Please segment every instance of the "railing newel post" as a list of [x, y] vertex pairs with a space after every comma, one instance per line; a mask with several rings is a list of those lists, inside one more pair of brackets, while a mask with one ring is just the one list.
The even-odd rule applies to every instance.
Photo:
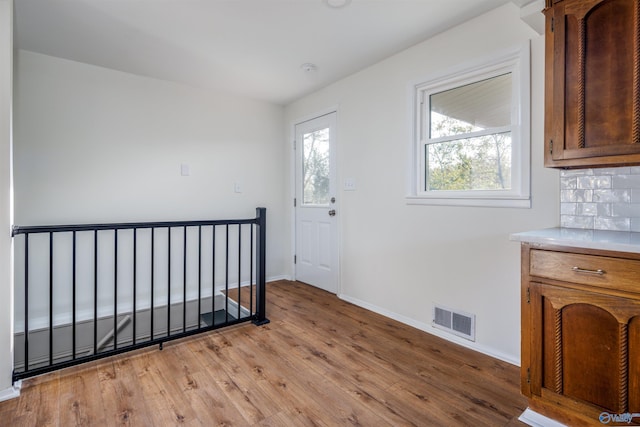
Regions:
[[257, 229], [256, 260], [256, 314], [253, 323], [259, 326], [271, 322], [266, 317], [266, 208], [260, 207], [256, 209]]

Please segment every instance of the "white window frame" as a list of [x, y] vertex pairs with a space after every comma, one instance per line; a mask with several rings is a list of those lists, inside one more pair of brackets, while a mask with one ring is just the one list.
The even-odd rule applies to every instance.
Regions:
[[[512, 50], [491, 56], [483, 61], [457, 68], [411, 85], [413, 112], [413, 118], [412, 182], [409, 194], [406, 198], [408, 204], [531, 208], [530, 187], [530, 48], [528, 42]], [[512, 145], [511, 162], [511, 190], [444, 190], [430, 191], [425, 189], [426, 175], [426, 144], [441, 142], [450, 138], [439, 138], [429, 139], [430, 113], [429, 95], [498, 76], [511, 72], [512, 82], [512, 98], [511, 125], [499, 130], [511, 132]], [[499, 133], [496, 128], [489, 133]]]

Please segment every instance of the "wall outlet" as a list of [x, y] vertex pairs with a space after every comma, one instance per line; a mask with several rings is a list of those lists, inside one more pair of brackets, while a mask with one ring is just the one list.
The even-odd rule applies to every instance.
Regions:
[[190, 174], [190, 169], [188, 164], [184, 164], [184, 163], [180, 165], [181, 176], [189, 176]]
[[241, 183], [237, 182], [235, 182], [234, 185], [234, 192], [237, 193], [242, 193], [243, 190], [242, 187]]

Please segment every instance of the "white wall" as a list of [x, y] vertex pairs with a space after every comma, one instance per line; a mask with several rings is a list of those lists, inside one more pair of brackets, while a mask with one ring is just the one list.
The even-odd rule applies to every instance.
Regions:
[[[340, 193], [341, 261], [341, 297], [433, 333], [442, 334], [430, 326], [432, 304], [437, 303], [477, 315], [476, 344], [455, 337], [450, 339], [519, 364], [520, 323], [519, 308], [520, 261], [518, 244], [508, 240], [512, 232], [558, 225], [558, 172], [543, 168], [543, 119], [544, 39], [519, 19], [519, 8], [510, 3], [430, 39], [286, 107], [285, 119], [290, 129], [297, 119], [338, 104], [338, 174], [340, 179], [355, 178], [357, 191]], [[531, 38], [532, 59], [531, 111], [532, 209], [425, 206], [406, 205], [410, 177], [412, 138], [410, 83], [464, 63], [482, 59], [487, 55], [514, 47]]]
[[12, 98], [13, 20], [13, 0], [0, 0], [0, 401], [15, 395], [12, 386], [13, 355], [12, 320], [12, 278], [11, 235], [12, 213], [11, 188], [11, 120]]
[[[15, 71], [15, 224], [22, 225], [177, 220], [254, 218], [256, 206], [267, 206], [267, 276], [281, 276], [284, 271], [283, 237], [288, 229], [283, 214], [283, 187], [286, 181], [284, 169], [286, 152], [283, 146], [282, 107], [259, 101], [229, 96], [26, 51], [17, 51]], [[188, 164], [190, 176], [181, 176], [181, 164]], [[241, 183], [242, 193], [234, 193], [234, 182]]]

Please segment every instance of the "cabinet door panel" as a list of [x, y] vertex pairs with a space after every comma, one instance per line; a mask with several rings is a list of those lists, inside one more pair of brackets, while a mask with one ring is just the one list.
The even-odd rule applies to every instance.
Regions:
[[618, 411], [618, 405], [620, 393], [617, 375], [620, 343], [618, 337], [619, 328], [617, 320], [605, 310], [589, 304], [572, 304], [562, 308], [562, 354], [563, 376], [563, 394], [569, 397], [574, 397], [612, 411]]
[[632, 119], [633, 107], [629, 89], [633, 87], [633, 46], [633, 16], [634, 12], [633, 1], [622, 0], [604, 2], [592, 9], [585, 19], [585, 52], [586, 60], [584, 84], [585, 98], [585, 135], [584, 148], [610, 145], [623, 145], [632, 143]]
[[[565, 153], [567, 157], [590, 156], [594, 153], [582, 149], [607, 146], [626, 145], [632, 143], [632, 97], [629, 89], [633, 87], [633, 36], [634, 32], [633, 23], [634, 10], [633, 1], [625, 0], [609, 0], [598, 4], [586, 12], [581, 8], [574, 11], [567, 8], [564, 18], [565, 30], [564, 48], [565, 52], [565, 150], [579, 150], [573, 153]], [[602, 150], [602, 155], [608, 154]]]
[[532, 344], [538, 341], [538, 345], [532, 346], [531, 363], [531, 392], [539, 396], [550, 392], [594, 408], [614, 413], [624, 413], [630, 407], [636, 407], [640, 401], [638, 383], [640, 376], [640, 300], [608, 295], [536, 282], [530, 282], [532, 319]]

